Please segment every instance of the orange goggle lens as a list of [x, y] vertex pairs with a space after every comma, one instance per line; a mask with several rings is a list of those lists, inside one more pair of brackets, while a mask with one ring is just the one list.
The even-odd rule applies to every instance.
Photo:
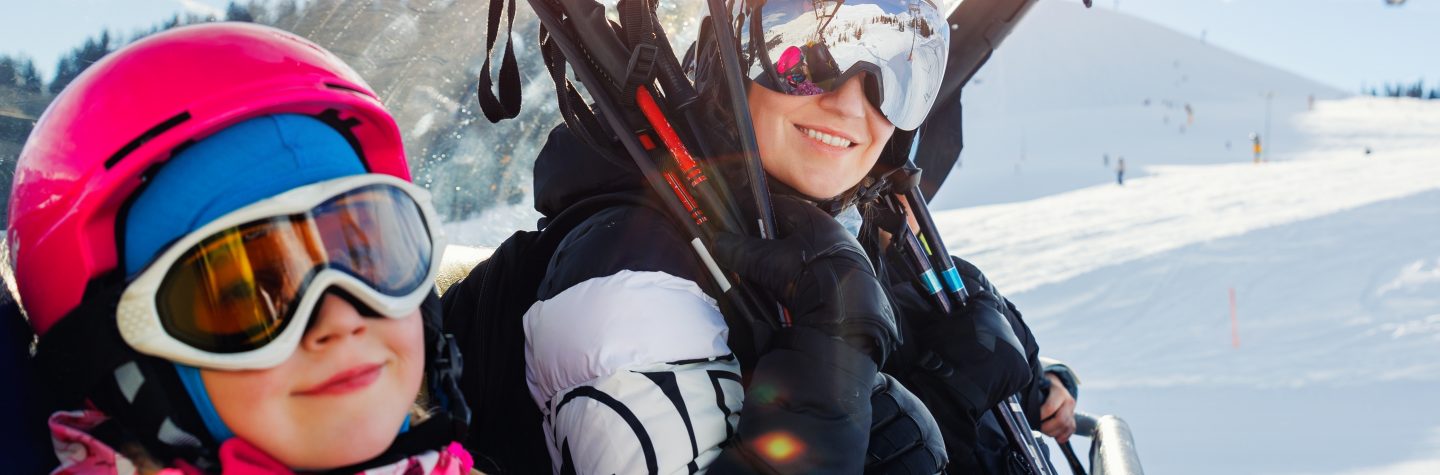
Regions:
[[177, 340], [201, 350], [216, 353], [233, 353], [257, 349], [274, 340], [291, 323], [312, 279], [324, 269], [333, 269], [355, 277], [374, 291], [387, 296], [405, 296], [426, 283], [434, 246], [433, 236], [418, 204], [404, 190], [388, 185], [369, 185], [338, 195], [303, 213], [257, 220], [221, 231], [195, 245], [174, 263], [162, 281], [157, 297], [157, 308], [163, 328]]

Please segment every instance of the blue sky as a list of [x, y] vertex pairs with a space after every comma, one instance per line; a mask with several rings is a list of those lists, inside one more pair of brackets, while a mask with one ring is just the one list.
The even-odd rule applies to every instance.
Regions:
[[[1095, 8], [1116, 9], [1123, 13], [1145, 18], [1194, 37], [1204, 36], [1207, 42], [1354, 93], [1361, 85], [1402, 81], [1408, 83], [1423, 78], [1431, 85], [1440, 85], [1440, 0], [1410, 0], [1403, 7], [1388, 7], [1383, 0], [1095, 0]], [[227, 4], [221, 0], [7, 0], [0, 10], [0, 53], [30, 55], [48, 81], [60, 56], [103, 28], [128, 35], [180, 12], [219, 12]]]
[[107, 29], [127, 39], [136, 32], [162, 22], [177, 13], [222, 14], [227, 1], [221, 0], [5, 0], [0, 9], [5, 14], [0, 16], [0, 53], [11, 55], [22, 54], [31, 57], [47, 82], [51, 79], [58, 60], [65, 53], [83, 43], [85, 39]]
[[1371, 84], [1402, 81], [1408, 84], [1424, 77], [1430, 85], [1440, 85], [1440, 4], [1435, 0], [1410, 0], [1400, 7], [1388, 7], [1383, 0], [1094, 0], [1094, 8], [1117, 9], [1123, 13], [1147, 19], [1194, 37], [1202, 36], [1210, 43], [1351, 92], [1358, 90], [1362, 83]]

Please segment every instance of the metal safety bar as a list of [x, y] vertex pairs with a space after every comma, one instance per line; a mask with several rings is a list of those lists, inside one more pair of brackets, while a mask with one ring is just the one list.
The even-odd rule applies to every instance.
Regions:
[[1143, 475], [1143, 471], [1130, 427], [1125, 421], [1113, 415], [1094, 416], [1076, 411], [1075, 415], [1077, 424], [1076, 435], [1092, 438], [1090, 455], [1091, 475]]

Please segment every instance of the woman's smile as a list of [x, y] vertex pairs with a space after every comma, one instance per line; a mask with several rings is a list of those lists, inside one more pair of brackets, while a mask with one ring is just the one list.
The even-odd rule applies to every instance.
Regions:
[[780, 93], [752, 84], [749, 93], [751, 113], [763, 165], [767, 173], [802, 194], [815, 199], [829, 199], [855, 187], [874, 166], [895, 128], [866, 97], [863, 87], [866, 77], [861, 75], [849, 79], [836, 90], [820, 94], [803, 96]]
[[795, 124], [796, 129], [809, 138], [817, 142], [833, 147], [843, 149], [848, 149], [863, 143], [858, 139], [854, 138], [854, 135], [836, 131], [832, 129], [820, 126]]

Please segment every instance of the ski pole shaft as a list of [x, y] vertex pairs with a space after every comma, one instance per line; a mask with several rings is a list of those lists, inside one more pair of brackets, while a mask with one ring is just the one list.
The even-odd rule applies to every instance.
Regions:
[[918, 186], [914, 186], [907, 190], [904, 195], [925, 239], [935, 269], [944, 285], [946, 291], [959, 307], [965, 305], [968, 297], [968, 292], [955, 266], [948, 249], [939, 233], [933, 217], [928, 208], [928, 204]]
[[934, 270], [926, 256], [922, 245], [918, 238], [907, 227], [902, 229], [901, 234], [895, 238], [901, 240], [903, 252], [909, 260], [913, 262], [916, 268], [920, 282], [932, 300], [943, 314], [949, 314], [952, 308], [948, 299]]
[[906, 163], [903, 167], [911, 177], [909, 185], [902, 193], [918, 225], [920, 233], [925, 239], [933, 267], [939, 275], [946, 291], [958, 307], [962, 307], [966, 304], [968, 293], [951, 257], [950, 252], [939, 232], [929, 208], [928, 203], [920, 186], [920, 175], [923, 170], [916, 166], [914, 161], [918, 152], [921, 133], [918, 129], [913, 135]]
[[748, 100], [738, 52], [735, 47], [738, 43], [729, 24], [731, 13], [724, 0], [708, 0], [711, 26], [716, 35], [716, 40], [721, 56], [723, 73], [737, 132], [740, 136], [741, 153], [745, 163], [751, 192], [756, 208], [757, 225], [761, 238], [768, 239], [776, 237], [773, 212], [766, 175], [761, 164], [752, 121], [749, 112]]
[[[910, 159], [904, 167], [911, 178], [901, 195], [905, 198], [928, 245], [922, 252], [928, 251], [935, 268], [941, 268], [940, 274], [943, 278], [946, 292], [954, 300], [957, 307], [963, 307], [966, 303], [968, 294], [931, 214], [924, 196], [920, 189], [918, 177], [921, 171], [913, 162], [919, 135], [917, 133], [910, 151]], [[1023, 464], [1029, 473], [1035, 475], [1054, 475], [1054, 468], [1041, 452], [1039, 444], [1030, 429], [1017, 396], [1012, 395], [992, 410], [995, 417], [1000, 423], [1015, 452], [1020, 455]], [[909, 231], [908, 223], [903, 227]]]
[[1080, 460], [1073, 449], [1072, 444], [1068, 441], [1061, 443], [1057, 442], [1066, 458], [1071, 470], [1072, 474], [1079, 475], [1086, 475], [1085, 469]]
[[1020, 454], [1027, 472], [1036, 475], [1055, 475], [1054, 469], [1041, 453], [1038, 442], [1030, 429], [1017, 396], [1012, 395], [992, 409], [1011, 443], [1013, 449]]
[[881, 198], [879, 202], [881, 209], [878, 219], [880, 229], [890, 233], [891, 246], [924, 291], [935, 306], [935, 310], [944, 315], [948, 315], [952, 308], [949, 301], [921, 242], [909, 227], [904, 209], [897, 196], [888, 195]]
[[[530, 0], [531, 5], [541, 23], [551, 34], [551, 38], [570, 62], [582, 66], [573, 68], [577, 77], [587, 88], [609, 127], [656, 194], [669, 214], [684, 227], [699, 258], [706, 263], [719, 288], [740, 290], [723, 291], [738, 310], [752, 320], [774, 322], [775, 318], [761, 318], [767, 313], [760, 310], [759, 299], [743, 286], [730, 285], [735, 276], [723, 273], [716, 266], [708, 248], [709, 235], [695, 217], [695, 210], [704, 211], [698, 202], [683, 202], [683, 195], [675, 192], [684, 189], [671, 186], [655, 161], [650, 160], [650, 151], [656, 147], [646, 147], [642, 141], [643, 124], [630, 122], [637, 114], [626, 114], [620, 106], [618, 98], [608, 92], [613, 87], [599, 77], [601, 73], [584, 66], [589, 63], [589, 51], [573, 40], [573, 28], [562, 20], [554, 9], [561, 6], [542, 0]], [[587, 44], [616, 48], [625, 48], [617, 42], [595, 41]]]

